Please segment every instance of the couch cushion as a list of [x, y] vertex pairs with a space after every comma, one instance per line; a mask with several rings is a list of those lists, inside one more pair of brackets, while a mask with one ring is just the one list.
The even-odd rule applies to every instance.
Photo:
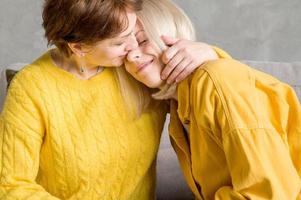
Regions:
[[166, 120], [163, 132], [161, 137], [161, 141], [158, 155], [157, 164], [157, 200], [194, 200], [194, 196], [187, 185], [179, 165], [176, 154], [171, 146], [168, 133], [169, 115], [168, 113]]
[[10, 84], [10, 83], [13, 78], [17, 73], [19, 71], [16, 70], [9, 69], [5, 70], [7, 85], [6, 87], [8, 88]]
[[5, 99], [7, 87], [8, 87], [9, 83], [8, 81], [11, 81], [16, 72], [13, 71], [17, 71], [21, 69], [26, 65], [28, 65], [25, 63], [15, 63], [1, 69], [0, 78], [0, 113], [2, 110], [3, 104]]

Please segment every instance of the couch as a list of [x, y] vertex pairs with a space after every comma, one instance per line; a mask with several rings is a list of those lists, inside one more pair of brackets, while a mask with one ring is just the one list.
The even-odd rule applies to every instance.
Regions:
[[[194, 199], [193, 195], [186, 184], [183, 176], [178, 164], [176, 156], [170, 144], [168, 134], [167, 128], [169, 119], [169, 116], [167, 116], [164, 129], [162, 135], [161, 142], [158, 155], [157, 164], [157, 200], [187, 200]], [[270, 74], [276, 77], [282, 81], [287, 83], [291, 85], [295, 90], [301, 102], [301, 62], [286, 63], [276, 62], [247, 61], [242, 61], [245, 63], [255, 68]], [[9, 66], [3, 69], [1, 73], [0, 80], [0, 112], [5, 97], [5, 93], [7, 85], [6, 77], [7, 73], [7, 69], [11, 69], [16, 70], [20, 69], [25, 64], [21, 63], [17, 63]]]

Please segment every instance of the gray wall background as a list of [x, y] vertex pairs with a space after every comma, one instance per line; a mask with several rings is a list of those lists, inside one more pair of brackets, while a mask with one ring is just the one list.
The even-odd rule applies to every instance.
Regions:
[[[191, 18], [195, 25], [197, 30], [199, 40], [216, 45], [224, 49], [238, 59], [276, 61], [283, 61], [288, 62], [301, 60], [301, 0], [173, 0], [184, 9]], [[42, 0], [0, 0], [0, 69], [12, 63], [21, 62], [29, 63], [47, 49], [45, 40], [43, 37], [44, 32], [41, 26], [41, 8]]]

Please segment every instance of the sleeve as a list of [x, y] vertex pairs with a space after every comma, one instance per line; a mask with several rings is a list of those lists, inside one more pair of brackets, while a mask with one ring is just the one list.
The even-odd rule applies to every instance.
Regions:
[[[220, 144], [220, 146], [223, 150], [227, 165], [231, 178], [231, 185], [226, 185], [215, 191], [215, 200], [254, 200], [269, 199], [273, 200], [286, 199], [296, 200], [301, 188], [301, 181], [291, 157], [287, 143], [283, 141], [280, 135], [275, 129], [259, 128], [232, 128], [228, 119], [229, 117], [225, 111], [227, 105], [221, 103], [221, 95], [218, 91], [213, 81], [207, 73], [202, 74], [204, 75], [194, 78], [192, 85], [192, 105], [194, 105], [193, 112], [202, 114], [197, 121], [198, 127], [206, 127], [212, 131], [213, 136]], [[249, 110], [246, 106], [243, 113], [238, 109], [231, 107], [232, 112], [241, 113], [241, 117]], [[292, 106], [292, 115], [296, 116], [297, 108]], [[301, 140], [295, 142], [297, 147]], [[295, 123], [299, 123], [291, 119], [291, 123]], [[299, 159], [301, 154], [298, 154]]]
[[212, 46], [213, 49], [217, 54], [219, 58], [231, 58], [231, 56], [225, 51], [218, 47], [214, 46]]
[[232, 187], [227, 186], [221, 188], [216, 192], [215, 197], [216, 200], [237, 199], [249, 199], [253, 200], [266, 199], [296, 199], [300, 191], [300, 179], [290, 157], [288, 149], [278, 133], [275, 131], [267, 129], [240, 129], [229, 132], [223, 136], [223, 146], [228, 168], [229, 169], [232, 181]]
[[40, 185], [35, 182], [39, 168], [39, 154], [43, 140], [44, 126], [41, 114], [41, 110], [32, 95], [30, 87], [23, 87], [21, 80], [20, 82], [15, 78], [9, 88], [8, 92], [0, 118], [0, 199], [4, 200], [13, 199], [28, 199], [33, 200], [38, 199], [57, 200], [59, 199], [51, 195]]
[[[290, 153], [294, 164], [296, 168], [300, 178], [301, 178], [301, 106], [297, 96], [295, 92], [291, 87], [287, 86], [286, 89], [286, 96], [289, 107], [290, 108], [288, 114], [288, 122], [286, 128], [288, 136], [288, 143], [290, 147]], [[301, 192], [300, 194], [300, 200], [301, 198]]]

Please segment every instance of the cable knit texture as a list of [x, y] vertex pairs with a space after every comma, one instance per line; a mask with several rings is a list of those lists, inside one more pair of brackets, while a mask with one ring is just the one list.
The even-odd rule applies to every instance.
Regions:
[[55, 66], [52, 61], [49, 51], [32, 64], [27, 66], [20, 71], [13, 80], [8, 91], [0, 121], [0, 199], [40, 199], [77, 199], [86, 200], [101, 199], [124, 200], [137, 199], [141, 200], [154, 199], [155, 181], [155, 161], [166, 110], [162, 106], [142, 115], [139, 119], [131, 118], [119, 90], [112, 68], [107, 68], [101, 73], [88, 80], [79, 80], [73, 75]]

